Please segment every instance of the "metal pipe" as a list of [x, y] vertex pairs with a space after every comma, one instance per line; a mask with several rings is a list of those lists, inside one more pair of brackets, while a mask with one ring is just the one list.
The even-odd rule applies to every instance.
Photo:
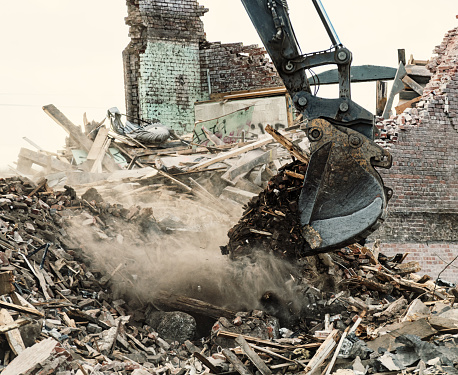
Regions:
[[321, 20], [334, 46], [342, 45], [339, 38], [331, 22], [323, 5], [320, 0], [312, 0], [312, 1]]

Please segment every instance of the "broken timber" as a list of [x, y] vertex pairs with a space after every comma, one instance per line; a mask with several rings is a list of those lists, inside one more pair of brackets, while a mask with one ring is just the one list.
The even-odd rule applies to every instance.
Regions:
[[212, 159], [203, 161], [195, 165], [188, 169], [189, 171], [194, 170], [201, 170], [211, 165], [216, 163], [221, 162], [229, 158], [234, 157], [246, 152], [263, 146], [273, 142], [273, 138], [265, 138], [255, 142], [239, 148], [220, 154]]
[[203, 301], [196, 299], [183, 296], [176, 295], [166, 292], [162, 291], [154, 298], [154, 302], [158, 304], [169, 308], [176, 309], [182, 311], [192, 313], [196, 313], [205, 316], [211, 317], [217, 319], [220, 317], [225, 317], [230, 319], [235, 318], [235, 312], [224, 308], [219, 307]]
[[[66, 131], [72, 139], [80, 145], [85, 151], [90, 152], [93, 145], [93, 142], [83, 134], [80, 128], [75, 125], [61, 112], [53, 105], [51, 104], [43, 107], [44, 112], [49, 115], [52, 119]], [[108, 157], [104, 157], [102, 164], [108, 171], [112, 172], [116, 170], [121, 169], [114, 160]]]
[[270, 375], [273, 373], [256, 353], [249, 345], [245, 339], [244, 340], [243, 336], [239, 335], [235, 340], [235, 341], [242, 349], [245, 354], [251, 361], [261, 373], [263, 375]]
[[227, 349], [222, 349], [222, 353], [227, 359], [234, 367], [237, 372], [241, 375], [252, 375], [252, 374], [249, 370], [237, 357], [231, 350]]
[[267, 125], [265, 129], [274, 139], [285, 147], [291, 154], [293, 156], [297, 159], [307, 164], [308, 164], [309, 160], [310, 160], [310, 156], [308, 155], [301, 149], [295, 145], [289, 140], [269, 125]]

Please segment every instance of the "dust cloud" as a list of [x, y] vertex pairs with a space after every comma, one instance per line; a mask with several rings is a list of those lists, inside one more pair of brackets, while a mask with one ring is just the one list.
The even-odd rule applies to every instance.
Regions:
[[236, 311], [263, 309], [262, 297], [266, 292], [280, 296], [284, 300], [297, 300], [296, 278], [300, 271], [290, 263], [260, 251], [244, 259], [233, 261], [222, 255], [219, 246], [228, 244], [227, 231], [239, 220], [234, 216], [229, 218], [208, 206], [202, 207], [202, 202], [175, 197], [165, 202], [143, 202], [142, 206], [153, 207], [154, 218], [149, 228], [125, 222], [112, 223], [103, 231], [110, 234], [109, 238], [100, 235], [100, 230], [95, 226], [82, 226], [83, 218], [75, 216], [70, 222], [68, 233], [79, 243], [90, 262], [91, 268], [105, 276], [114, 273], [110, 281], [110, 287], [115, 297], [140, 300], [144, 303], [153, 302], [156, 295], [162, 291], [194, 298]]

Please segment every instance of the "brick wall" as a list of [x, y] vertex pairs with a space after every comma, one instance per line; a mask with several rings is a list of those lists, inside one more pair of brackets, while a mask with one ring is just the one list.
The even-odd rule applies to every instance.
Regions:
[[[382, 243], [382, 251], [389, 253], [403, 252], [406, 248], [413, 252], [410, 259], [416, 258], [421, 263], [423, 270], [436, 277], [441, 269], [458, 254], [458, 73], [458, 28], [447, 33], [442, 44], [435, 49], [436, 55], [427, 66], [434, 74], [424, 91], [423, 97], [415, 110], [410, 109], [398, 116], [377, 124], [382, 131], [383, 138], [380, 142], [389, 148], [393, 156], [394, 163], [392, 169], [379, 171], [386, 185], [394, 189], [394, 195], [389, 204], [389, 213], [387, 221], [371, 238], [380, 238]], [[453, 281], [458, 281], [456, 268], [451, 267], [444, 275]], [[458, 261], [453, 264], [458, 267]]]
[[[193, 131], [194, 123], [194, 102], [210, 99], [210, 92], [217, 93], [262, 88], [283, 85], [274, 67], [267, 57], [265, 50], [255, 45], [245, 46], [241, 43], [224, 44], [206, 42], [201, 18], [207, 10], [198, 4], [197, 0], [127, 0], [128, 14], [126, 22], [130, 27], [129, 34], [131, 41], [123, 53], [125, 84], [126, 107], [129, 120], [135, 122], [139, 119], [148, 120], [157, 120], [181, 133]], [[207, 78], [210, 77], [210, 90]]]
[[199, 56], [199, 44], [205, 40], [205, 35], [201, 18], [207, 10], [198, 4], [197, 0], [127, 0], [128, 14], [126, 22], [130, 27], [129, 34], [132, 40], [123, 53], [125, 77], [126, 107], [130, 122], [138, 122], [138, 118], [145, 120], [157, 120], [181, 133], [192, 131], [194, 124], [194, 102], [202, 99]]
[[206, 43], [202, 44], [200, 53], [202, 92], [208, 94], [209, 90], [208, 77], [210, 77], [211, 93], [218, 93], [283, 86], [283, 83], [274, 66], [267, 57], [265, 49], [255, 45], [245, 46], [241, 43], [222, 44], [217, 42], [215, 43]]

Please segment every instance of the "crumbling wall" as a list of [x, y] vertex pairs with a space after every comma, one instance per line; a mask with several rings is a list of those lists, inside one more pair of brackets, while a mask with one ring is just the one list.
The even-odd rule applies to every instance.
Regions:
[[126, 108], [129, 121], [138, 123], [139, 119], [153, 121], [157, 120], [181, 133], [192, 131], [194, 124], [194, 102], [208, 100], [211, 93], [218, 93], [281, 86], [282, 82], [268, 58], [265, 50], [255, 45], [245, 46], [241, 43], [224, 44], [206, 42], [201, 18], [208, 10], [198, 4], [197, 0], [127, 0], [128, 14], [126, 24], [130, 26], [129, 34], [131, 41], [123, 53], [125, 85]]
[[180, 132], [191, 131], [194, 124], [194, 102], [202, 98], [201, 88], [199, 56], [199, 43], [204, 42], [205, 36], [201, 19], [207, 9], [199, 5], [197, 0], [127, 0], [128, 12], [126, 22], [130, 27], [130, 36], [132, 40], [123, 53], [125, 76], [126, 106], [130, 121], [138, 122], [138, 118], [145, 120], [158, 120], [164, 124]]
[[[458, 90], [458, 27], [447, 33], [442, 44], [433, 51], [438, 55], [432, 59], [428, 65], [433, 74], [416, 109], [409, 109], [404, 113], [378, 124], [393, 157], [394, 165], [390, 170], [379, 170], [386, 185], [394, 189], [394, 195], [389, 205], [389, 217], [380, 230], [371, 237], [380, 238], [382, 243], [382, 250], [388, 253], [411, 252], [409, 259], [420, 261], [423, 270], [435, 277], [458, 253]], [[455, 268], [451, 267], [440, 277], [457, 281]]]
[[200, 55], [201, 65], [201, 74], [202, 92], [208, 94], [257, 89], [282, 86], [284, 85], [276, 70], [273, 64], [268, 58], [265, 49], [256, 45], [251, 45], [245, 46], [241, 43], [222, 44], [219, 42], [214, 43], [205, 43], [201, 45]]

